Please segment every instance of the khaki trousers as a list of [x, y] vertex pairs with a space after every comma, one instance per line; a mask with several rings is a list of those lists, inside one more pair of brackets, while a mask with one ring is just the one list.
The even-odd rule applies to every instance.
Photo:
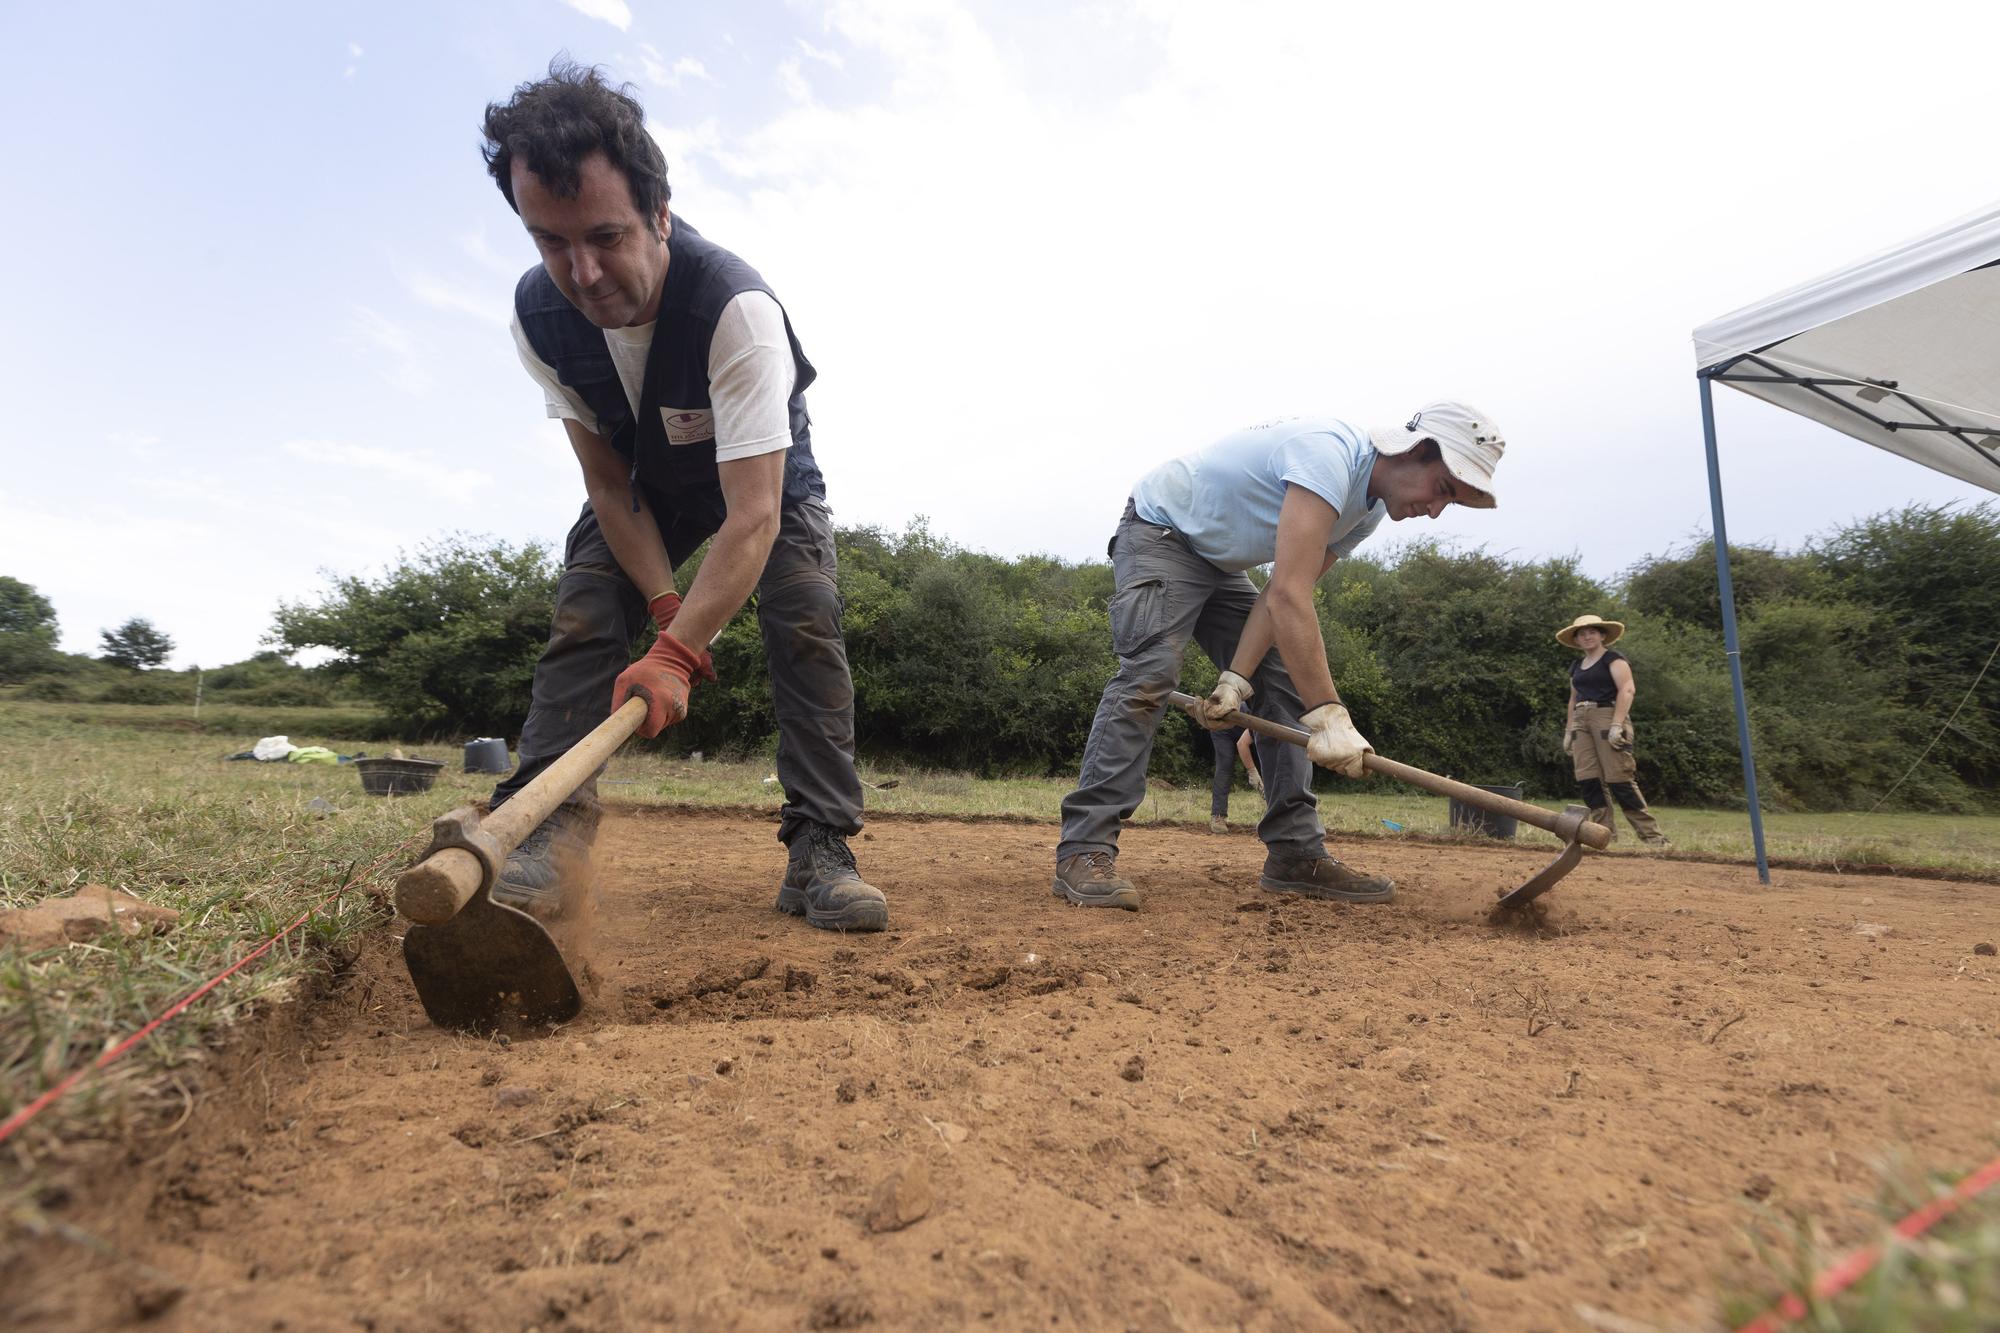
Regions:
[[1613, 828], [1611, 802], [1614, 798], [1641, 839], [1646, 842], [1664, 841], [1664, 836], [1636, 783], [1636, 760], [1630, 720], [1625, 723], [1626, 737], [1622, 744], [1615, 747], [1606, 736], [1615, 714], [1614, 705], [1579, 703], [1575, 706], [1571, 736], [1571, 752], [1575, 774], [1594, 821]]

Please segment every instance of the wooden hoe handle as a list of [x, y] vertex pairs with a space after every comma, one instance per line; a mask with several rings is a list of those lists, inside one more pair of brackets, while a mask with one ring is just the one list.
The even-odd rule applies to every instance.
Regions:
[[[1515, 800], [1369, 752], [1363, 755], [1364, 767], [1370, 771], [1498, 815], [1509, 816], [1569, 841], [1573, 839], [1601, 851], [1611, 840], [1611, 831], [1596, 823], [1582, 822], [1578, 827], [1570, 817], [1557, 814], [1537, 805]], [[1238, 712], [1230, 713], [1229, 722], [1268, 737], [1304, 747], [1310, 739], [1309, 731]], [[1169, 694], [1169, 701], [1193, 714], [1203, 701], [1179, 690]]]
[[[497, 809], [479, 820], [479, 830], [501, 860], [575, 791], [643, 723], [648, 706], [644, 698], [635, 696]], [[397, 909], [403, 917], [422, 924], [437, 925], [451, 920], [481, 888], [484, 871], [479, 856], [460, 847], [444, 847], [400, 874], [393, 892]]]

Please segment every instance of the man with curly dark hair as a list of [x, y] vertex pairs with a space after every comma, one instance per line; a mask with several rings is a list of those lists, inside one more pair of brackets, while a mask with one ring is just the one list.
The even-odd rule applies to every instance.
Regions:
[[[813, 452], [804, 392], [816, 377], [781, 306], [757, 271], [670, 212], [666, 164], [635, 98], [591, 69], [558, 58], [547, 78], [522, 85], [484, 117], [486, 166], [542, 255], [516, 287], [513, 332], [522, 363], [544, 391], [549, 416], [562, 419], [589, 498], [568, 537], [550, 641], [537, 667], [518, 769], [494, 791], [499, 806], [634, 694], [649, 705], [640, 735], [650, 737], [685, 718], [692, 688], [715, 677], [707, 646], [755, 591], [779, 731], [777, 770], [787, 796], [778, 833], [790, 852], [776, 907], [826, 929], [881, 930], [888, 920], [885, 896], [861, 878], [846, 840], [860, 830], [862, 791], [854, 760], [853, 690], [840, 623], [831, 514]], [[547, 919], [558, 916], [594, 833], [598, 808], [594, 777], [511, 854], [492, 896]], [[684, 601], [675, 591], [674, 567], [713, 539]], [[649, 613], [657, 638], [636, 663], [628, 651]]]

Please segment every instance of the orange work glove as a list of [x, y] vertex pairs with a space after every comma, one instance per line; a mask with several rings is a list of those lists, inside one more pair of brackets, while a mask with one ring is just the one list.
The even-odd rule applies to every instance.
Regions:
[[668, 592], [655, 597], [648, 605], [659, 634], [649, 652], [619, 675], [614, 686], [612, 709], [614, 713], [635, 693], [647, 699], [647, 716], [637, 730], [642, 737], [651, 738], [685, 718], [693, 681], [715, 682], [716, 678], [710, 654], [693, 650], [666, 631], [682, 605], [676, 593]]
[[654, 597], [648, 604], [648, 609], [657, 631], [662, 634], [666, 632], [682, 605], [681, 598], [674, 592], [670, 590]]

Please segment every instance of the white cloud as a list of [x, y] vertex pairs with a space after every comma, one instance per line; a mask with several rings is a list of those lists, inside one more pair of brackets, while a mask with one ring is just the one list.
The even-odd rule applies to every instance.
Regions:
[[324, 440], [290, 440], [281, 445], [284, 453], [307, 462], [376, 473], [394, 480], [456, 492], [492, 485], [492, 476], [479, 470], [449, 467], [423, 454], [400, 451], [383, 447]]
[[135, 455], [144, 456], [151, 454], [163, 441], [163, 436], [154, 433], [132, 430], [116, 430], [108, 433], [105, 438], [110, 443]]
[[633, 16], [626, 0], [563, 0], [564, 5], [589, 18], [601, 20], [610, 24], [622, 32], [630, 29]]
[[[816, 443], [844, 521], [901, 522], [921, 510], [954, 537], [994, 549], [1098, 556], [1122, 497], [1140, 473], [1245, 421], [1293, 410], [1392, 420], [1433, 396], [1463, 396], [1495, 414], [1514, 443], [1500, 475], [1503, 509], [1404, 526], [1535, 553], [1580, 549], [1590, 570], [1606, 574], [1708, 521], [1688, 333], [1697, 322], [1974, 207], [1990, 186], [1967, 181], [1957, 164], [1980, 155], [1978, 94], [1946, 82], [1905, 103], [1846, 97], [1841, 89], [1869, 80], [1874, 55], [1839, 32], [1707, 3], [1673, 26], [1644, 11], [1140, 3], [1034, 12], [923, 0], [835, 0], [822, 7], [827, 44], [872, 78], [839, 106], [816, 99], [799, 52], [776, 67], [790, 104], [755, 125], [677, 124], [659, 134], [674, 174], [676, 207], [773, 281], [822, 377], [812, 391]], [[1811, 426], [1762, 414], [1732, 469], [1732, 536], [1805, 531], [1946, 483]], [[1897, 161], [1898, 192], [1854, 191], [1853, 162]], [[1628, 499], [1609, 522], [1578, 498], [1612, 475]], [[1728, 88], [1732, 150], [1715, 151], [1718, 88]], [[1703, 16], [1728, 17], [1729, 41], [1717, 41]], [[1950, 22], [1916, 21], [1910, 40]]]
[[364, 48], [358, 43], [350, 41], [347, 47], [349, 62], [343, 69], [343, 79], [353, 79], [357, 73], [359, 60], [364, 56]]
[[425, 393], [432, 383], [432, 378], [421, 354], [416, 336], [407, 326], [367, 307], [355, 306], [352, 312], [352, 326], [355, 337], [384, 355], [388, 363], [380, 372], [391, 384], [407, 393], [415, 395]]
[[797, 45], [805, 57], [828, 65], [836, 69], [842, 69], [846, 66], [844, 57], [837, 51], [818, 48], [803, 38], [798, 38]]
[[779, 62], [776, 73], [780, 86], [791, 100], [803, 103], [811, 100], [812, 92], [811, 85], [802, 73], [802, 60], [793, 55]]
[[512, 316], [511, 287], [497, 288], [492, 283], [482, 283], [469, 288], [453, 284], [424, 271], [419, 271], [405, 280], [411, 294], [424, 304], [434, 309], [469, 316], [504, 328], [510, 325]]
[[692, 56], [681, 56], [669, 66], [659, 49], [650, 43], [640, 43], [638, 50], [638, 58], [642, 73], [647, 82], [670, 89], [679, 89], [687, 80], [696, 80], [713, 84], [715, 80], [701, 60]]

